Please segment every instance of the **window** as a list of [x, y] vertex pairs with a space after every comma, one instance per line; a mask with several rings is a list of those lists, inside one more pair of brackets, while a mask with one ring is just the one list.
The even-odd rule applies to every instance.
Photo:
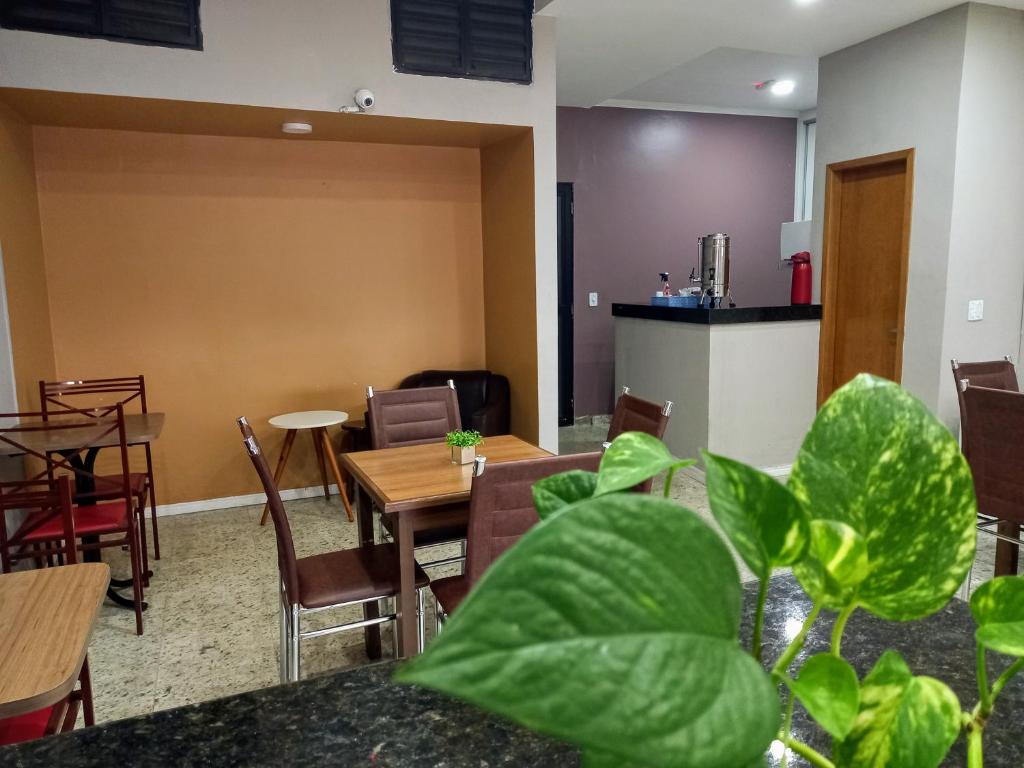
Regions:
[[396, 70], [404, 73], [497, 80], [528, 84], [532, 82], [532, 26], [533, 0], [391, 0], [393, 57]]
[[152, 44], [197, 49], [203, 48], [199, 19], [199, 0], [0, 0], [0, 27], [75, 36], [99, 37], [119, 41]]

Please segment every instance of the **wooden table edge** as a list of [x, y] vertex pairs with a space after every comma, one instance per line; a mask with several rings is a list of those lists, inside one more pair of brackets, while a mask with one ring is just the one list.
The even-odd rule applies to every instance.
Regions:
[[54, 687], [28, 698], [4, 703], [0, 701], [0, 718], [5, 718], [28, 714], [60, 702], [72, 692], [81, 672], [82, 667], [88, 652], [88, 648], [95, 625], [96, 618], [105, 598], [110, 579], [110, 567], [105, 563], [80, 563], [64, 567], [81, 567], [93, 569], [102, 569], [106, 572], [102, 589], [98, 590], [98, 598], [92, 612], [89, 629], [82, 645], [81, 652], [72, 675]]

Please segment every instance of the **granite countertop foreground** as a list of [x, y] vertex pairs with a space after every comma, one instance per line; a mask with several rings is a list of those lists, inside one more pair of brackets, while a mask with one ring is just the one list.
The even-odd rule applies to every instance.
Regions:
[[[430, 691], [390, 683], [394, 662], [385, 662], [213, 701], [103, 725], [0, 750], [0, 765], [12, 768], [113, 765], [134, 766], [365, 766], [375, 768], [470, 768], [516, 766], [572, 768], [580, 763], [574, 750]], [[968, 710], [978, 699], [974, 674], [974, 627], [967, 606], [956, 599], [933, 617], [917, 622], [894, 625], [858, 611], [848, 623], [842, 649], [862, 677], [887, 647], [901, 652], [915, 673], [935, 676], [950, 685]], [[1017, 678], [1005, 688], [985, 736], [986, 768], [1018, 768], [1024, 764], [1024, 744], [1016, 724], [1024, 712], [1024, 680]], [[800, 625], [811, 606], [790, 575], [776, 577], [771, 585], [765, 635], [767, 659], [776, 658]], [[827, 753], [829, 742], [798, 707], [794, 721], [794, 735]], [[810, 634], [805, 655], [827, 649], [832, 621], [828, 616]], [[959, 740], [945, 765], [964, 766], [963, 742]], [[747, 586], [744, 626], [749, 627], [753, 612], [754, 587]], [[1000, 657], [993, 666], [992, 677], [1010, 661]]]

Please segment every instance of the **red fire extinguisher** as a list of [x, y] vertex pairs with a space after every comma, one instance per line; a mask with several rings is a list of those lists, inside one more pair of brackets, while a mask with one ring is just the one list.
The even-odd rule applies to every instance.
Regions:
[[807, 251], [795, 254], [791, 258], [793, 268], [791, 298], [791, 305], [810, 305], [812, 298], [812, 277], [811, 254]]

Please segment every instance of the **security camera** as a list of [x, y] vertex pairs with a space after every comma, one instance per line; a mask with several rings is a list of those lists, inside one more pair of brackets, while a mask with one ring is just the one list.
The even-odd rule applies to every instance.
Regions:
[[365, 112], [373, 108], [375, 103], [375, 96], [371, 90], [363, 88], [356, 91], [353, 98], [354, 106], [343, 106], [339, 111], [345, 113], [360, 113]]

